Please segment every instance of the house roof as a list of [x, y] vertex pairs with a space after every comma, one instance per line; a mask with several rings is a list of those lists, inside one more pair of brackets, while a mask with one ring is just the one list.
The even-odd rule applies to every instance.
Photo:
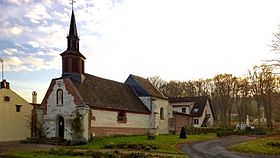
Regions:
[[212, 114], [213, 114], [213, 112], [211, 104], [209, 98], [210, 100], [209, 96], [199, 96], [195, 97], [177, 97], [169, 98], [169, 102], [171, 103], [175, 103], [190, 102], [194, 102], [193, 108], [192, 109], [190, 113], [191, 115], [198, 116], [198, 117], [202, 116], [205, 106], [207, 101], [209, 100], [209, 102]]
[[123, 83], [118, 82], [98, 77], [88, 74], [84, 74], [85, 78], [83, 82], [79, 82], [73, 79], [71, 79], [72, 82], [76, 88], [83, 100], [92, 107], [111, 110], [122, 110], [131, 112], [144, 113], [150, 113], [149, 111], [141, 101], [136, 95], [133, 90], [132, 87]]
[[[164, 96], [149, 80], [142, 77], [141, 77], [134, 75], [130, 74], [128, 78], [125, 83], [131, 85], [139, 96], [151, 96], [164, 99], [166, 99], [168, 98]], [[132, 78], [133, 82], [131, 82], [131, 80]]]

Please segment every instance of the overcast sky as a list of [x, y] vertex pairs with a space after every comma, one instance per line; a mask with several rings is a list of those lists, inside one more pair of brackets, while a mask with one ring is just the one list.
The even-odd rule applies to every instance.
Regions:
[[[280, 0], [142, 0], [77, 0], [74, 6], [78, 32], [80, 39], [80, 52], [87, 58], [85, 62], [85, 71], [93, 75], [122, 82], [131, 74], [147, 77], [157, 75], [166, 80], [190, 80], [202, 78], [212, 78], [215, 74], [226, 73], [231, 73], [237, 76], [244, 76], [253, 65], [257, 65], [268, 59], [277, 58], [269, 46], [274, 38], [273, 34], [279, 30], [280, 18]], [[61, 77], [61, 59], [60, 55], [66, 48], [66, 37], [69, 30], [71, 7], [68, 0], [0, 0], [0, 56], [4, 61], [5, 78], [10, 84], [12, 89], [27, 100], [31, 102], [31, 91], [37, 91], [39, 101], [44, 97], [52, 78]]]

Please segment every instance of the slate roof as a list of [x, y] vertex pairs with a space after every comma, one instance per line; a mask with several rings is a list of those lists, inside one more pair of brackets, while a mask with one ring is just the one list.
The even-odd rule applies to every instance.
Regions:
[[[210, 98], [209, 96], [200, 96], [196, 97], [177, 97], [169, 98], [169, 102], [171, 103], [175, 103], [190, 102], [194, 102], [193, 108], [192, 109], [190, 113], [191, 115], [198, 116], [198, 117], [202, 116], [206, 103]], [[210, 101], [209, 102], [210, 106], [212, 114], [213, 114], [213, 118], [214, 116], [214, 115]], [[197, 111], [194, 109], [198, 109]]]
[[75, 81], [77, 80], [71, 79], [71, 80], [74, 85], [82, 98], [88, 104], [92, 107], [111, 110], [122, 110], [131, 112], [144, 113], [150, 113], [149, 111], [141, 101], [136, 95], [133, 90], [132, 87], [123, 83], [118, 82], [98, 77], [88, 74], [84, 74], [85, 78], [82, 83]]
[[151, 96], [163, 99], [167, 99], [168, 98], [164, 96], [149, 80], [142, 77], [141, 77], [134, 75], [130, 74], [128, 78], [125, 82], [127, 84], [133, 87], [138, 96]]

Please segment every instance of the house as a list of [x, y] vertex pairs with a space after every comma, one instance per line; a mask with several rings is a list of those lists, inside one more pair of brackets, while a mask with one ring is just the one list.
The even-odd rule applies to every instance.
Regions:
[[208, 127], [213, 125], [215, 117], [210, 100], [210, 97], [208, 96], [202, 96], [198, 97], [179, 97], [169, 98], [169, 102], [172, 107], [173, 111], [174, 111], [177, 113], [190, 114], [188, 115], [193, 117], [193, 126], [196, 127]]
[[0, 92], [0, 141], [8, 141], [21, 140], [25, 139], [31, 135], [31, 131], [30, 127], [31, 123], [31, 115], [32, 105], [30, 104], [25, 100], [13, 91], [10, 88], [10, 83], [5, 80], [4, 79], [1, 83]]
[[82, 137], [88, 140], [92, 137], [108, 136], [115, 135], [130, 135], [145, 134], [149, 132], [153, 132], [157, 134], [168, 134], [168, 118], [172, 111], [168, 103], [168, 99], [157, 90], [147, 79], [130, 74], [125, 83], [122, 83], [85, 73], [84, 69], [85, 57], [79, 52], [79, 41], [74, 12], [72, 11], [69, 33], [67, 37], [67, 48], [64, 52], [60, 54], [62, 58], [62, 76], [52, 79], [48, 89], [42, 102], [41, 107], [38, 111], [38, 120], [43, 123], [45, 136], [50, 137], [57, 137], [69, 140], [73, 139], [72, 130], [69, 126], [69, 123], [77, 111], [81, 117], [81, 123], [83, 131]]

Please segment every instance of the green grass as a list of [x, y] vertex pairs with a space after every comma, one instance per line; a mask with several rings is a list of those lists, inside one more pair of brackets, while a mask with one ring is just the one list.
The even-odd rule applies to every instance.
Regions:
[[101, 149], [105, 146], [104, 145], [112, 143], [117, 144], [129, 143], [144, 144], [153, 144], [158, 146], [159, 148], [155, 151], [159, 152], [168, 153], [182, 153], [176, 149], [176, 145], [179, 144], [189, 142], [198, 141], [202, 141], [211, 139], [216, 138], [216, 134], [214, 133], [210, 133], [206, 135], [189, 135], [188, 134], [187, 139], [179, 139], [179, 135], [162, 135], [156, 136], [156, 140], [149, 140], [148, 141], [147, 136], [127, 136], [111, 137], [107, 137], [97, 138], [87, 144], [78, 146], [73, 146], [73, 148], [82, 149]]
[[[117, 144], [125, 144], [123, 143], [132, 144], [130, 143], [137, 144], [153, 144], [159, 147], [155, 150], [146, 151], [128, 150], [122, 150], [120, 149], [121, 152], [144, 152], [150, 154], [166, 156], [174, 157], [178, 157], [182, 158], [187, 156], [180, 151], [176, 148], [178, 144], [197, 141], [203, 141], [216, 138], [216, 134], [214, 133], [208, 133], [208, 135], [189, 135], [188, 134], [187, 139], [179, 139], [179, 135], [162, 135], [156, 136], [156, 140], [149, 140], [148, 141], [147, 136], [128, 136], [108, 137], [96, 138], [96, 139], [89, 142], [88, 144], [75, 146], [65, 147], [62, 148], [67, 149], [65, 148], [70, 148], [74, 150], [82, 150], [86, 151], [89, 150], [105, 152], [113, 152], [117, 149], [104, 149], [104, 145], [112, 143]], [[15, 157], [24, 158], [53, 158], [58, 157], [58, 155], [53, 155], [42, 152], [38, 152], [35, 151], [31, 152], [13, 152], [8, 155], [10, 155]], [[80, 156], [67, 156], [69, 155], [61, 156], [59, 155], [59, 157], [66, 158], [83, 158]]]
[[230, 146], [229, 149], [234, 151], [241, 152], [251, 153], [269, 155], [279, 155], [280, 153], [280, 147], [278, 146], [279, 147], [269, 145], [266, 143], [271, 142], [280, 141], [280, 137], [279, 135], [277, 136], [264, 137], [253, 140], [248, 141], [243, 143]]

